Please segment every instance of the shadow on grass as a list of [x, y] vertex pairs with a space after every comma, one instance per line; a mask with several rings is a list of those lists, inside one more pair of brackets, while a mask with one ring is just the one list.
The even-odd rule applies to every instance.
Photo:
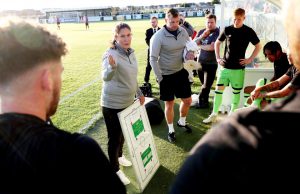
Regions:
[[[141, 193], [146, 194], [152, 194], [154, 193], [159, 194], [163, 194], [167, 193], [175, 177], [175, 174], [163, 166], [161, 165], [146, 187], [142, 193], [140, 190], [138, 184], [137, 179], [133, 178], [130, 179], [132, 183], [126, 186], [127, 192], [129, 194], [137, 194]], [[122, 170], [130, 177], [135, 177], [134, 171], [132, 167], [128, 168]]]
[[87, 135], [93, 138], [93, 139], [97, 141], [101, 148], [103, 150], [107, 157], [108, 157], [107, 150], [107, 142], [108, 140], [106, 127], [103, 116], [102, 118], [101, 116], [100, 119], [95, 123], [93, 127], [88, 130], [86, 134]]
[[[143, 192], [143, 194], [163, 193], [167, 193], [169, 189], [169, 188], [173, 181], [175, 177], [175, 174], [163, 166], [160, 166], [158, 170]], [[157, 189], [152, 189], [155, 188]]]
[[[176, 123], [179, 119], [179, 110], [180, 100], [176, 100], [175, 102], [174, 109], [174, 120], [173, 122], [176, 134], [176, 141], [174, 145], [181, 148], [182, 149], [187, 152], [192, 148], [195, 144], [206, 132], [210, 127], [210, 126], [202, 123], [202, 120], [207, 117], [209, 113], [207, 109], [200, 109], [190, 108], [189, 114], [187, 118], [188, 125], [193, 129], [193, 133], [189, 134], [185, 132], [185, 128], [178, 127]], [[157, 137], [164, 141], [169, 142], [167, 138], [168, 130], [167, 124], [165, 118], [160, 125], [153, 125], [151, 126], [153, 134]], [[164, 102], [160, 101], [161, 105], [164, 111]]]

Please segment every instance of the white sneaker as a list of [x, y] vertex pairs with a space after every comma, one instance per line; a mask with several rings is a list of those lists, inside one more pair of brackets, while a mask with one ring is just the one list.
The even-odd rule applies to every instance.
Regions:
[[130, 184], [130, 181], [126, 176], [120, 169], [117, 173], [116, 171], [116, 173], [120, 179], [123, 184], [126, 185]]
[[206, 124], [214, 122], [217, 120], [217, 116], [219, 116], [215, 113], [211, 113], [211, 115], [209, 115], [209, 117], [203, 120], [203, 123], [207, 123]]
[[226, 111], [228, 115], [231, 114], [231, 105], [227, 105], [226, 107]]
[[219, 111], [223, 114], [225, 114], [226, 108], [226, 106], [225, 105], [221, 105], [219, 109]]
[[123, 156], [118, 158], [119, 164], [126, 167], [132, 166], [132, 163], [128, 160], [126, 159], [124, 155]]

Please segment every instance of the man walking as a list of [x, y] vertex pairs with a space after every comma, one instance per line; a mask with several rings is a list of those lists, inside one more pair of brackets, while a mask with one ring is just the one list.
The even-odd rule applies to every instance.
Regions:
[[179, 26], [179, 15], [178, 10], [172, 8], [166, 11], [166, 25], [151, 38], [150, 45], [150, 63], [153, 69], [160, 87], [160, 99], [165, 101], [165, 115], [169, 130], [168, 136], [168, 140], [173, 143], [176, 139], [175, 136], [175, 132], [173, 124], [174, 114], [174, 96], [181, 99], [179, 111], [180, 111], [180, 118], [176, 125], [185, 128], [187, 132], [191, 134], [192, 130], [186, 123], [186, 119], [191, 103], [191, 89], [188, 77], [188, 72], [183, 67], [183, 63], [182, 56], [186, 43], [189, 39], [188, 33], [183, 28]]

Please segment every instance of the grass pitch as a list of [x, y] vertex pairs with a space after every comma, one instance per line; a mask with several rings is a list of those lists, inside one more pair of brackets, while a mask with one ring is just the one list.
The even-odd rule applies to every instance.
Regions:
[[[58, 33], [67, 43], [69, 47], [69, 54], [62, 60], [65, 68], [63, 75], [63, 83], [61, 97], [61, 101], [56, 115], [52, 118], [55, 125], [67, 131], [74, 132], [82, 131], [96, 140], [97, 140], [103, 150], [107, 152], [107, 136], [106, 127], [103, 120], [100, 109], [100, 96], [102, 83], [101, 78], [101, 59], [104, 52], [109, 46], [109, 42], [112, 38], [112, 31], [117, 22], [112, 22], [90, 23], [90, 29], [86, 31], [84, 23], [76, 24], [61, 24], [61, 30], [57, 30], [55, 24], [47, 26]], [[167, 193], [168, 190], [175, 176], [191, 148], [205, 133], [210, 126], [203, 124], [201, 121], [208, 116], [210, 110], [197, 110], [192, 108], [189, 113], [187, 120], [194, 129], [193, 134], [186, 134], [183, 130], [175, 126], [177, 141], [175, 144], [170, 144], [167, 139], [167, 126], [164, 120], [161, 125], [152, 127], [155, 142], [161, 166], [143, 193]], [[138, 80], [140, 85], [142, 84], [145, 71], [147, 55], [147, 46], [145, 42], [145, 30], [151, 26], [149, 20], [141, 20], [137, 21], [124, 21], [131, 26], [133, 35], [132, 46], [135, 51], [139, 66], [139, 71]], [[124, 171], [130, 178], [133, 183], [127, 186], [128, 193], [139, 193], [133, 170], [133, 168], [125, 168]], [[197, 30], [204, 27], [204, 18], [186, 18]], [[153, 72], [151, 72], [150, 81], [153, 87], [154, 95], [158, 96], [158, 89]], [[198, 93], [200, 88], [199, 79], [195, 77], [192, 89], [193, 93]], [[178, 119], [179, 101], [176, 99], [175, 110], [175, 123]], [[164, 20], [159, 20], [159, 26], [164, 26]], [[125, 145], [124, 152], [128, 157], [128, 151]]]

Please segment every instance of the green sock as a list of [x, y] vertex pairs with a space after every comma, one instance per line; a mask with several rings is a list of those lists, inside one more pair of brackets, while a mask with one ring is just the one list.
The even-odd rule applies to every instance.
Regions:
[[213, 113], [216, 113], [217, 114], [219, 110], [219, 108], [222, 102], [222, 98], [223, 92], [222, 90], [215, 90], [215, 94], [213, 108]]
[[[259, 79], [256, 84], [256, 88], [264, 85], [269, 81], [265, 78], [261, 78], [263, 79]], [[260, 98], [255, 99], [252, 103], [253, 106], [254, 104], [257, 108], [261, 109], [261, 103], [262, 99]]]
[[248, 100], [250, 96], [250, 94], [248, 93], [244, 93], [244, 107], [247, 107], [251, 105], [249, 103], [248, 105]]
[[261, 109], [261, 103], [262, 99], [260, 98], [255, 99], [252, 103], [252, 105], [256, 106], [257, 108]]
[[233, 90], [233, 95], [231, 107], [231, 112], [233, 112], [238, 108], [240, 100], [240, 90]]

